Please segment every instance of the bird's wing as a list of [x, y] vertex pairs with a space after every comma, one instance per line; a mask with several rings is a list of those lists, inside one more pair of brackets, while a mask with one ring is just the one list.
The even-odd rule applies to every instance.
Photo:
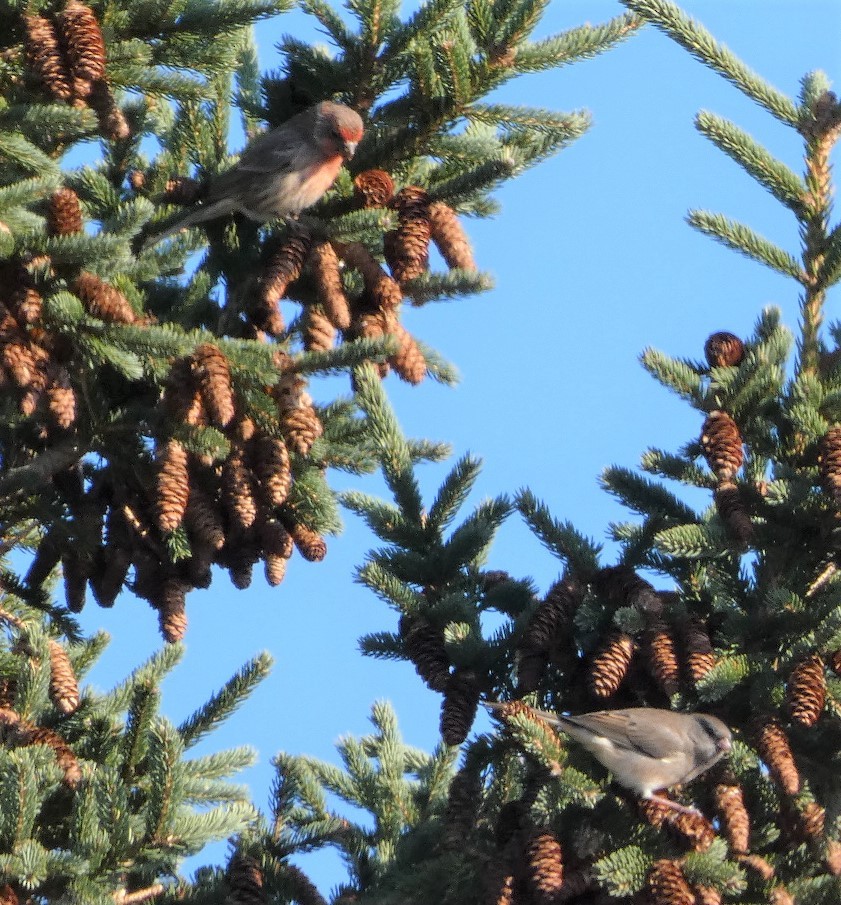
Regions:
[[296, 130], [281, 127], [267, 132], [252, 140], [242, 153], [239, 160], [232, 169], [255, 173], [276, 173], [291, 168], [295, 156], [300, 153], [301, 137]]
[[576, 716], [563, 716], [562, 720], [593, 733], [602, 736], [619, 748], [644, 754], [655, 759], [667, 759], [683, 748], [681, 739], [673, 728], [663, 723], [653, 722], [649, 719], [642, 721], [634, 715], [632, 710], [618, 710], [593, 713]]

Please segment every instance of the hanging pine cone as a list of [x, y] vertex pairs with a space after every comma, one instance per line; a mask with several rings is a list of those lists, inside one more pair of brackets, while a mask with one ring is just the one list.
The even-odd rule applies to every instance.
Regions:
[[290, 522], [284, 524], [289, 532], [296, 548], [305, 560], [312, 562], [322, 561], [326, 557], [327, 547], [324, 538], [315, 531], [300, 522]]
[[98, 79], [92, 83], [90, 94], [87, 98], [87, 103], [97, 116], [100, 130], [105, 137], [112, 141], [122, 141], [128, 139], [131, 135], [130, 127], [125, 115], [118, 105], [109, 85], [105, 79]]
[[309, 305], [304, 308], [300, 327], [305, 351], [327, 351], [333, 348], [336, 340], [336, 330], [324, 313], [317, 306]]
[[187, 450], [176, 440], [169, 440], [159, 452], [156, 479], [156, 493], [154, 502], [157, 524], [161, 531], [166, 534], [176, 530], [181, 524], [186, 513], [190, 491]]
[[157, 595], [151, 602], [158, 611], [159, 627], [162, 637], [169, 643], [174, 643], [182, 640], [186, 632], [187, 624], [186, 608], [185, 604], [186, 594], [190, 587], [179, 578], [169, 576], [160, 581]]
[[841, 649], [839, 649], [830, 654], [829, 661], [829, 665], [835, 675], [841, 676]]
[[712, 844], [716, 835], [713, 825], [702, 814], [692, 812], [688, 813], [680, 812], [660, 801], [648, 799], [640, 799], [638, 803], [639, 809], [649, 824], [658, 829], [663, 828], [675, 836], [678, 841], [689, 844], [694, 851], [706, 851]]
[[182, 176], [173, 176], [168, 179], [162, 198], [162, 202], [180, 205], [191, 205], [199, 199], [203, 192], [203, 187], [200, 181], [190, 177]]
[[812, 654], [797, 665], [790, 675], [787, 690], [787, 705], [792, 719], [804, 726], [811, 727], [818, 721], [824, 706], [826, 695], [826, 680], [823, 662], [819, 654]]
[[814, 841], [823, 836], [825, 828], [825, 810], [816, 801], [810, 801], [806, 805], [800, 812], [800, 830], [807, 841]]
[[662, 611], [663, 605], [662, 599], [650, 583], [637, 574], [630, 566], [621, 564], [600, 569], [592, 579], [593, 590], [600, 596], [608, 599], [617, 607], [632, 607], [655, 616]]
[[46, 393], [48, 410], [55, 425], [62, 430], [67, 430], [75, 423], [77, 411], [76, 396], [71, 384], [68, 372], [62, 367], [58, 372], [54, 380], [47, 388]]
[[703, 454], [709, 466], [722, 483], [732, 479], [743, 463], [743, 441], [738, 427], [730, 415], [722, 411], [714, 411], [709, 413], [704, 423], [700, 438], [700, 442]]
[[417, 673], [431, 690], [441, 692], [445, 690], [450, 674], [450, 662], [445, 648], [443, 631], [435, 626], [424, 616], [410, 616], [403, 614], [400, 619], [399, 626], [400, 635], [403, 640], [406, 654], [415, 667]]
[[795, 900], [785, 887], [780, 885], [775, 887], [771, 892], [769, 898], [770, 905], [795, 905]]
[[72, 789], [76, 788], [81, 781], [82, 777], [81, 767], [75, 754], [63, 736], [51, 729], [21, 722], [18, 726], [15, 736], [15, 744], [22, 747], [34, 745], [44, 745], [52, 750], [59, 768], [63, 771], [63, 781], [65, 785]]
[[824, 858], [828, 871], [835, 877], [841, 876], [841, 842], [834, 839], [827, 839], [825, 845]]
[[534, 901], [538, 905], [549, 905], [561, 889], [563, 882], [563, 865], [562, 850], [558, 837], [549, 829], [534, 832], [527, 841], [524, 854], [527, 865], [528, 884]]
[[46, 90], [55, 98], [68, 103], [73, 97], [72, 81], [62, 53], [57, 33], [51, 21], [41, 16], [33, 15], [24, 15], [26, 57], [28, 64]]
[[194, 381], [200, 390], [205, 409], [213, 424], [223, 429], [234, 419], [235, 405], [229, 364], [224, 354], [215, 346], [209, 343], [198, 345], [191, 356], [191, 364]]
[[480, 693], [479, 686], [475, 675], [472, 671], [457, 668], [448, 678], [442, 703], [440, 723], [440, 730], [444, 744], [452, 746], [460, 745], [465, 739], [472, 726], [478, 708]]
[[7, 883], [0, 884], [0, 905], [19, 905], [19, 898], [14, 888]]
[[35, 379], [38, 369], [37, 363], [30, 345], [22, 342], [10, 341], [5, 344], [2, 349], [2, 363], [16, 385], [24, 389], [30, 387]]
[[206, 424], [207, 420], [198, 382], [193, 373], [191, 357], [176, 358], [172, 363], [164, 385], [163, 402], [167, 412], [174, 420], [193, 426]]
[[682, 868], [678, 862], [670, 859], [662, 859], [655, 862], [647, 878], [647, 884], [653, 905], [695, 905], [695, 896], [684, 875]]
[[308, 455], [316, 439], [322, 435], [323, 427], [308, 394], [303, 394], [297, 406], [293, 408], [285, 409], [280, 412], [279, 419], [280, 428], [284, 438], [291, 450], [302, 456]]
[[503, 861], [496, 861], [491, 864], [488, 871], [483, 875], [486, 886], [484, 901], [489, 905], [514, 905], [516, 884], [512, 866], [507, 859]]
[[329, 241], [323, 240], [314, 243], [310, 249], [308, 261], [315, 283], [316, 297], [330, 323], [339, 330], [347, 330], [351, 321], [350, 306], [342, 280], [339, 258], [333, 245]]
[[55, 641], [49, 640], [50, 670], [49, 696], [54, 706], [63, 714], [67, 715], [75, 712], [79, 705], [79, 692], [78, 685], [74, 671], [66, 650], [63, 646]]
[[89, 579], [90, 585], [98, 605], [105, 608], [110, 608], [114, 603], [125, 582], [131, 563], [131, 556], [128, 550], [119, 543], [111, 543], [110, 538], [108, 543], [97, 551], [92, 572]]
[[405, 381], [413, 385], [419, 384], [427, 374], [427, 366], [425, 358], [414, 337], [397, 321], [395, 334], [399, 344], [398, 352], [389, 357], [389, 362], [398, 376]]
[[288, 561], [292, 554], [294, 545], [291, 537], [287, 530], [276, 520], [264, 520], [260, 528], [261, 540], [265, 562], [265, 573], [268, 584], [273, 587], [278, 586], [285, 576]]
[[74, 613], [79, 613], [83, 609], [86, 596], [86, 586], [88, 575], [87, 567], [85, 561], [73, 552], [65, 551], [61, 557], [65, 591], [65, 601], [68, 609]]
[[61, 549], [56, 539], [54, 530], [45, 534], [38, 545], [35, 555], [25, 576], [25, 582], [28, 587], [33, 589], [41, 587], [61, 560]]
[[580, 591], [570, 579], [560, 579], [551, 586], [543, 600], [535, 609], [529, 620], [523, 635], [523, 647], [532, 648], [543, 651], [549, 651], [557, 645], [561, 635], [571, 630], [573, 617], [580, 601]]
[[240, 451], [233, 450], [223, 465], [221, 474], [222, 502], [233, 523], [243, 530], [247, 530], [254, 524], [257, 517], [257, 506], [254, 495], [252, 476], [243, 459]]
[[358, 270], [362, 277], [367, 296], [374, 308], [385, 311], [397, 309], [401, 303], [403, 295], [399, 285], [393, 277], [389, 276], [363, 245], [357, 241], [343, 246], [342, 251], [342, 257], [348, 267]]
[[454, 210], [443, 202], [438, 201], [431, 204], [429, 208], [429, 214], [431, 238], [449, 267], [472, 271], [477, 269], [470, 244], [466, 234]]
[[28, 275], [24, 270], [24, 281], [20, 282], [9, 295], [9, 302], [13, 309], [16, 318], [20, 324], [30, 325], [38, 323], [41, 319], [42, 309], [42, 298], [39, 292], [32, 286], [27, 284]]
[[228, 867], [226, 880], [229, 892], [226, 898], [227, 905], [263, 905], [267, 900], [264, 888], [264, 877], [263, 872], [257, 860], [251, 856], [238, 851], [232, 857]]
[[683, 626], [683, 638], [685, 649], [685, 660], [688, 674], [693, 684], [697, 685], [716, 664], [716, 657], [706, 628], [701, 620], [693, 618], [687, 620]]
[[230, 578], [234, 586], [241, 591], [247, 588], [251, 585], [253, 568], [260, 558], [259, 539], [256, 528], [246, 531], [238, 530], [228, 534], [225, 545], [218, 555], [216, 561], [228, 569]]
[[216, 503], [212, 497], [197, 483], [193, 481], [190, 491], [185, 517], [186, 526], [197, 547], [207, 549], [215, 552], [221, 549], [225, 541], [224, 525]]
[[263, 433], [252, 446], [252, 466], [254, 474], [257, 479], [260, 493], [266, 504], [271, 508], [282, 505], [287, 499], [292, 481], [292, 474], [289, 454], [283, 439]]
[[453, 777], [449, 785], [446, 808], [443, 821], [444, 827], [442, 841], [444, 847], [453, 850], [460, 850], [476, 824], [482, 791], [482, 782], [480, 776], [474, 771], [463, 767]]
[[72, 0], [58, 16], [59, 28], [77, 96], [84, 97], [90, 92], [90, 83], [105, 78], [106, 50], [100, 26], [93, 11], [88, 7]]
[[429, 207], [430, 203], [428, 193], [418, 186], [407, 186], [394, 196], [392, 203], [398, 214], [398, 226], [392, 239], [386, 247], [386, 258], [394, 279], [401, 284], [422, 275], [428, 269], [429, 247], [431, 232]]
[[731, 850], [737, 854], [743, 854], [749, 852], [750, 830], [750, 822], [748, 813], [745, 806], [743, 793], [740, 786], [732, 783], [718, 783], [715, 788], [714, 793], [716, 809], [729, 844]]
[[289, 285], [299, 278], [310, 249], [312, 238], [309, 232], [303, 228], [298, 228], [288, 234], [282, 243], [273, 251], [259, 280], [256, 307], [251, 313], [256, 326], [276, 336], [284, 331], [283, 319], [278, 306], [279, 301], [286, 295]]
[[81, 209], [78, 196], [72, 188], [62, 187], [57, 190], [50, 196], [47, 213], [47, 231], [50, 236], [60, 236], [81, 233], [83, 229], [83, 222]]
[[670, 697], [678, 692], [680, 671], [677, 651], [674, 637], [670, 627], [663, 621], [659, 619], [652, 619], [645, 633], [645, 648], [648, 669], [657, 684], [666, 695]]
[[713, 887], [700, 885], [694, 885], [693, 890], [695, 894], [695, 905], [721, 905], [722, 901], [721, 893]]
[[707, 339], [704, 348], [705, 356], [710, 367], [734, 367], [739, 365], [744, 358], [745, 348], [743, 341], [737, 336], [727, 331], [722, 331], [711, 334]]
[[714, 491], [714, 500], [718, 513], [724, 524], [728, 535], [735, 544], [741, 549], [746, 549], [753, 538], [753, 526], [745, 506], [738, 486], [731, 481], [722, 481]]
[[123, 294], [114, 287], [104, 282], [94, 274], [83, 271], [74, 282], [73, 290], [80, 299], [88, 312], [93, 316], [109, 323], [131, 324], [136, 321], [137, 317], [129, 302]]
[[325, 900], [307, 875], [299, 867], [285, 860], [282, 864], [282, 874], [285, 882], [291, 886], [292, 900], [300, 905], [327, 905]]
[[603, 699], [611, 697], [619, 688], [628, 671], [635, 647], [633, 638], [625, 632], [615, 632], [610, 635], [591, 660], [588, 668], [587, 681], [588, 689], [593, 696]]
[[764, 884], [770, 882], [775, 875], [775, 868], [762, 856], [755, 854], [741, 855], [735, 859], [743, 866], [754, 872], [761, 880]]
[[818, 442], [818, 464], [821, 482], [827, 493], [831, 496], [837, 507], [841, 507], [841, 425], [835, 425], [828, 430]]
[[353, 183], [354, 187], [354, 198], [358, 205], [364, 208], [386, 207], [392, 199], [394, 194], [394, 183], [391, 177], [386, 171], [379, 169], [372, 169], [363, 172], [356, 176]]
[[778, 720], [771, 718], [760, 725], [757, 734], [757, 750], [762, 761], [766, 764], [772, 777], [783, 790], [789, 795], [796, 795], [800, 789], [800, 778], [787, 735]]

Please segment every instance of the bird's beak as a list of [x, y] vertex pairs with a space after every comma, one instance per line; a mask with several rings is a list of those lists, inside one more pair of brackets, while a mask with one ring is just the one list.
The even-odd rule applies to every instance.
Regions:
[[730, 753], [732, 746], [731, 739], [722, 737], [717, 742], [717, 749], [723, 753]]
[[343, 147], [343, 155], [344, 159], [349, 161], [354, 155], [357, 147], [357, 142], [353, 141], [345, 141]]

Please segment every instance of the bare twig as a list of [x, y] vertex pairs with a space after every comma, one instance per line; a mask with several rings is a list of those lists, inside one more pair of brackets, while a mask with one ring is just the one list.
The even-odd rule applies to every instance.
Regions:
[[111, 895], [117, 905], [136, 905], [154, 898], [162, 893], [165, 889], [164, 885], [160, 883], [156, 883], [146, 887], [132, 892], [128, 892], [124, 889], [119, 889]]

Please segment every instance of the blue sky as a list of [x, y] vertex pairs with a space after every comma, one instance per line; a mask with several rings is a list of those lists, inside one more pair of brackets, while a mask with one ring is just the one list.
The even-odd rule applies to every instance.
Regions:
[[[470, 502], [528, 485], [559, 516], [601, 542], [609, 522], [627, 514], [597, 486], [599, 473], [610, 464], [634, 466], [649, 445], [673, 450], [698, 434], [702, 418], [650, 379], [637, 360], [646, 345], [680, 356], [701, 358], [704, 339], [716, 329], [747, 335], [764, 305], [777, 305], [793, 331], [799, 318], [797, 285], [694, 232], [683, 220], [690, 207], [719, 211], [744, 222], [796, 255], [798, 231], [793, 217], [693, 128], [694, 114], [704, 108], [735, 121], [797, 172], [802, 171], [800, 139], [660, 33], [648, 28], [605, 55], [553, 72], [525, 76], [505, 87], [501, 99], [558, 110], [588, 108], [594, 128], [569, 148], [500, 191], [501, 212], [494, 220], [466, 222], [480, 267], [493, 273], [497, 288], [481, 296], [405, 312], [406, 326], [457, 364], [463, 379], [455, 390], [427, 382], [413, 389], [390, 377], [386, 385], [407, 435], [448, 441], [457, 456], [469, 450], [483, 457], [486, 466]], [[272, 675], [234, 717], [202, 746], [201, 753], [247, 742], [260, 750], [260, 764], [243, 776], [259, 805], [265, 804], [271, 779], [270, 758], [278, 749], [334, 760], [338, 736], [368, 732], [371, 703], [383, 697], [394, 702], [406, 741], [430, 750], [436, 744], [440, 698], [425, 688], [409, 666], [363, 659], [355, 646], [360, 634], [395, 627], [397, 617], [351, 577], [375, 540], [354, 516], [347, 516], [345, 533], [331, 541], [326, 561], [310, 566], [296, 556], [280, 589], [270, 589], [257, 569], [251, 589], [237, 592], [220, 571], [209, 591], [194, 591], [188, 598], [189, 627], [185, 659], [165, 685], [164, 710], [178, 722], [255, 653], [267, 648], [277, 660]], [[835, 0], [686, 0], [682, 6], [777, 88], [796, 98], [803, 73], [822, 68], [836, 84], [841, 78], [841, 5]], [[146, 603], [126, 597], [110, 612], [90, 605], [81, 616], [85, 630], [107, 629], [114, 639], [91, 678], [101, 689], [113, 685], [160, 646], [156, 616]], [[549, 586], [560, 567], [514, 517], [500, 535], [489, 565]], [[621, 13], [620, 3], [601, 0], [553, 0], [538, 30], [538, 37]], [[274, 45], [284, 32], [310, 38], [311, 23], [296, 12], [259, 26], [258, 39], [263, 69], [279, 65]], [[304, 861], [326, 892], [343, 874], [329, 857]], [[446, 463], [422, 468], [423, 487], [430, 497], [450, 466]], [[381, 492], [380, 480], [334, 475], [333, 485]], [[834, 319], [839, 295], [830, 293], [826, 319]]]

